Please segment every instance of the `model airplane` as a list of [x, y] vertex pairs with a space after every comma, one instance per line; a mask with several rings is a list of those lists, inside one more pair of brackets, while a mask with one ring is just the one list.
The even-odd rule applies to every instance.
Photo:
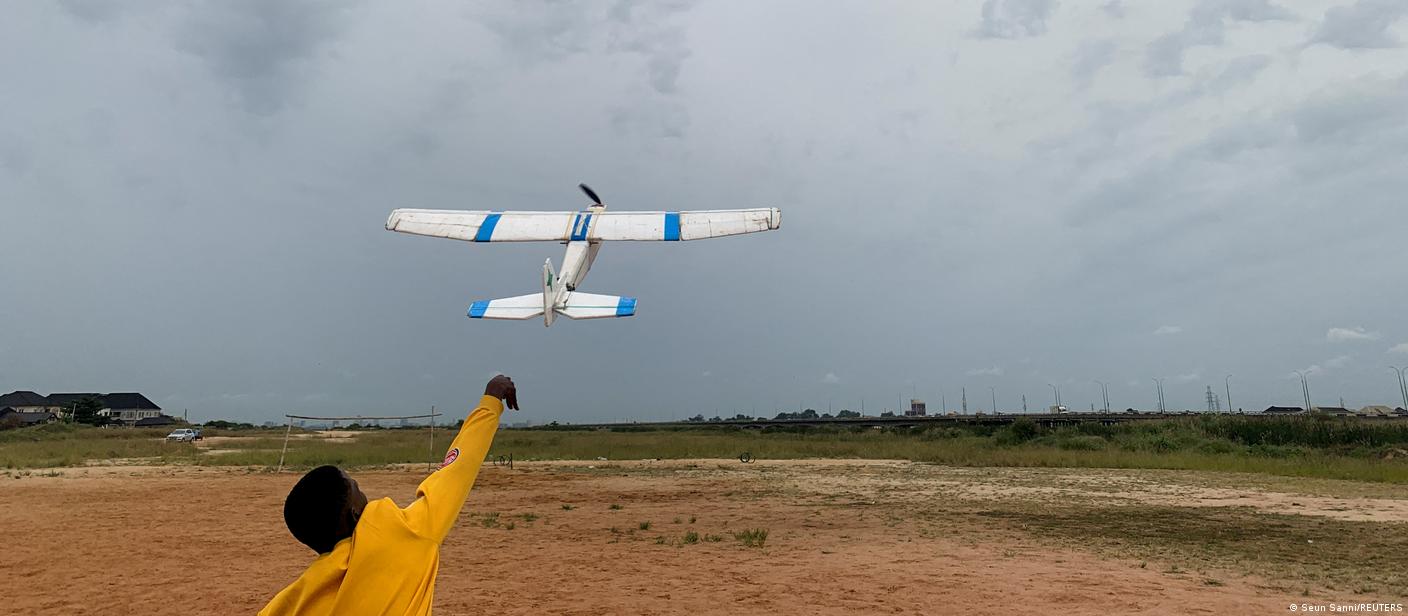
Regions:
[[579, 187], [594, 203], [583, 211], [510, 211], [506, 212], [400, 209], [392, 211], [385, 229], [405, 233], [478, 242], [562, 241], [567, 247], [560, 276], [555, 274], [550, 258], [543, 265], [542, 292], [514, 297], [473, 302], [467, 314], [471, 318], [524, 320], [543, 315], [545, 326], [551, 326], [557, 314], [573, 319], [623, 317], [635, 315], [636, 298], [583, 293], [576, 290], [586, 275], [604, 241], [680, 241], [718, 237], [779, 229], [781, 211], [776, 208], [666, 212], [605, 212], [606, 207], [591, 189], [583, 183]]

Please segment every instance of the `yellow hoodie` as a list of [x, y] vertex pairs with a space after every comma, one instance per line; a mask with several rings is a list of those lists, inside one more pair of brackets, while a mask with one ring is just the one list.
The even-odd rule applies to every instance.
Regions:
[[427, 615], [431, 612], [440, 545], [457, 519], [494, 437], [503, 408], [500, 399], [484, 395], [476, 409], [471, 412], [447, 453], [444, 465], [419, 484], [416, 500], [402, 510], [389, 497], [367, 503], [352, 536], [337, 543], [332, 551], [318, 556], [298, 579], [275, 596], [259, 615], [276, 615]]

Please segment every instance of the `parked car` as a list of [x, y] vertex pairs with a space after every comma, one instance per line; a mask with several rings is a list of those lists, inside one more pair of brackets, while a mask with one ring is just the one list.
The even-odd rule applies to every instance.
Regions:
[[197, 430], [188, 428], [174, 430], [166, 436], [166, 441], [185, 442], [193, 442], [201, 437]]

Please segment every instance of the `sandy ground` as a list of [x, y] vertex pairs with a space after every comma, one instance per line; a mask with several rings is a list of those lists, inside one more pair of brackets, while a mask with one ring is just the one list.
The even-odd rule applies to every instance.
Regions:
[[[1351, 597], [1306, 598], [1237, 572], [1218, 572], [1218, 585], [1208, 585], [1207, 578], [1118, 557], [1044, 545], [1018, 533], [988, 532], [971, 520], [923, 521], [912, 512], [926, 500], [1023, 498], [1046, 491], [1102, 501], [1136, 500], [1250, 507], [1346, 519], [1408, 520], [1403, 494], [1356, 498], [1240, 490], [1152, 473], [919, 467], [900, 462], [819, 461], [779, 462], [678, 461], [619, 463], [518, 463], [514, 469], [486, 466], [457, 527], [443, 547], [435, 610], [438, 614], [844, 614], [1283, 614], [1291, 603]], [[6, 587], [2, 612], [20, 614], [245, 614], [255, 612], [310, 561], [313, 555], [289, 536], [280, 517], [281, 500], [298, 476], [226, 468], [113, 466], [38, 472], [0, 480], [0, 528], [6, 529], [0, 571]], [[391, 496], [404, 506], [425, 473], [424, 467], [353, 473], [370, 497]], [[751, 527], [770, 530], [764, 548], [744, 547], [732, 534]], [[696, 544], [682, 542], [691, 529], [706, 539]], [[1052, 488], [1052, 472], [1067, 478]], [[482, 523], [493, 512], [498, 526]]]

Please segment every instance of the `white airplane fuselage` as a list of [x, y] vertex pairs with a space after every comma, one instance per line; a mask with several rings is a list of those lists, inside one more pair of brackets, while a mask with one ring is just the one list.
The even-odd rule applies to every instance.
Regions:
[[574, 222], [570, 241], [565, 243], [566, 248], [560, 273], [554, 275], [550, 257], [544, 264], [544, 316], [545, 326], [550, 326], [555, 318], [556, 310], [565, 306], [568, 293], [575, 290], [585, 278], [601, 247], [601, 241], [589, 238], [591, 218], [605, 210], [605, 205], [595, 205], [579, 213]]

